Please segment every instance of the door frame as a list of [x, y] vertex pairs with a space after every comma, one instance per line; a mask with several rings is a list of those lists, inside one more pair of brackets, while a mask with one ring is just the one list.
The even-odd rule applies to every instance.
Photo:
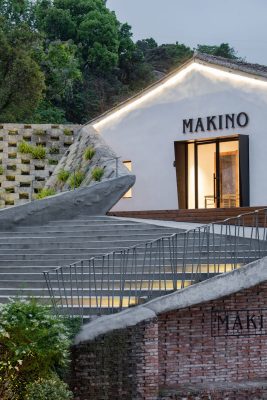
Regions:
[[[239, 161], [239, 189], [240, 199], [239, 206], [244, 207], [250, 205], [249, 165], [249, 135], [233, 135], [233, 136], [209, 138], [202, 139], [174, 141], [175, 161], [177, 182], [178, 204], [179, 209], [188, 209], [188, 144], [194, 144], [194, 151], [195, 189], [195, 209], [198, 209], [198, 175], [196, 172], [198, 169], [198, 155], [197, 146], [204, 144], [208, 144], [215, 143], [216, 147], [216, 164], [217, 168], [216, 173], [217, 177], [216, 182], [216, 194], [220, 193], [220, 179], [219, 144], [222, 142], [238, 141]], [[220, 208], [220, 200], [219, 196], [216, 196], [216, 208]]]

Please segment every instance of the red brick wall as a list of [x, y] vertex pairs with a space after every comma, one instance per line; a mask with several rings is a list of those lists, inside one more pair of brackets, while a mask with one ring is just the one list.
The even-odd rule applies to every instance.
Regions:
[[267, 336], [263, 335], [241, 336], [230, 336], [212, 337], [211, 332], [211, 310], [241, 310], [267, 308], [267, 283], [255, 287], [222, 299], [203, 304], [199, 306], [164, 314], [159, 317], [159, 345], [160, 385], [165, 385], [177, 383], [194, 383], [220, 381], [235, 381], [267, 377]]
[[73, 347], [72, 352], [72, 374], [70, 379], [70, 383], [75, 396], [75, 400], [126, 400], [139, 399], [156, 400], [159, 392], [158, 365], [158, 327], [157, 320], [143, 323], [128, 329], [115, 331], [109, 334], [100, 336], [94, 341]]
[[[156, 320], [144, 322], [133, 327], [112, 332], [84, 345], [76, 346], [73, 350], [73, 366], [72, 385], [75, 389], [76, 400], [103, 400], [131, 399], [157, 400], [162, 389], [190, 385], [226, 383], [226, 389], [229, 382], [244, 381], [267, 378], [267, 335], [255, 335], [251, 325], [251, 331], [245, 331], [246, 335], [232, 336], [217, 336], [217, 329], [211, 331], [212, 319], [214, 310], [231, 310], [231, 315], [236, 315], [235, 310], [252, 310], [267, 309], [267, 282], [252, 288], [224, 298], [197, 306], [161, 314]], [[243, 388], [242, 394], [235, 390], [232, 398], [227, 391], [227, 399], [251, 399], [252, 390], [256, 393], [264, 393], [254, 388]], [[220, 393], [213, 388], [213, 399], [224, 399], [225, 395], [220, 388]], [[179, 395], [165, 395], [161, 399], [180, 399]], [[209, 388], [203, 398], [208, 398]], [[230, 318], [229, 327], [234, 322]], [[244, 316], [246, 311], [242, 311], [240, 315]], [[254, 333], [248, 336], [247, 332]]]

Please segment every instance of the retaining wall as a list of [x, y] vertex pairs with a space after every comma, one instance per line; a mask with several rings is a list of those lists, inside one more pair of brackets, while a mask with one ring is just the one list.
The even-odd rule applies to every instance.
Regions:
[[[57, 164], [74, 140], [80, 127], [76, 125], [50, 125], [36, 124], [32, 125], [18, 124], [0, 124], [0, 165], [1, 169], [0, 178], [0, 208], [16, 205], [20, 205], [29, 202], [34, 195], [43, 188], [47, 180], [52, 174]], [[23, 154], [19, 152], [18, 147], [22, 141], [35, 145], [42, 145], [46, 150], [46, 158], [39, 160], [34, 158], [29, 154]]]
[[[89, 324], [77, 339], [77, 345], [73, 347], [73, 356], [71, 384], [74, 391], [76, 400], [93, 400], [142, 399], [146, 400], [167, 399], [267, 399], [267, 283], [266, 278], [260, 283], [234, 292], [225, 296], [221, 294], [227, 290], [227, 281], [236, 275], [236, 272], [212, 279], [209, 283], [197, 285], [175, 294], [168, 296], [168, 303], [173, 297], [174, 305], [172, 310], [156, 313], [155, 317], [143, 314], [138, 322], [138, 311], [156, 309], [165, 298], [159, 299], [116, 316], [102, 317], [99, 322]], [[221, 292], [212, 300], [196, 304], [193, 297], [191, 306], [175, 309], [175, 299], [185, 298], [187, 292], [209, 289], [207, 285], [216, 287], [216, 283], [221, 282]], [[242, 286], [244, 280], [250, 281], [250, 274], [258, 266], [259, 271], [261, 263], [266, 265], [266, 259], [253, 263], [253, 269], [245, 267], [238, 271]], [[86, 330], [91, 337], [88, 341], [84, 339]], [[107, 332], [101, 334], [104, 325]], [[124, 319], [128, 321], [123, 329]]]

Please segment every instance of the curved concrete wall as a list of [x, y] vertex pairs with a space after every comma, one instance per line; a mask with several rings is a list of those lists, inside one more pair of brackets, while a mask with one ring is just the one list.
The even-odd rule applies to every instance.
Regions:
[[123, 195], [135, 182], [135, 176], [131, 175], [127, 175], [111, 179], [97, 183], [89, 187], [83, 187], [78, 189], [57, 194], [57, 195], [48, 197], [42, 200], [37, 200], [24, 205], [11, 207], [7, 209], [0, 210], [0, 230], [12, 229], [19, 225], [35, 225], [47, 223], [52, 220], [69, 219], [77, 218], [92, 215], [103, 215], [112, 208]]

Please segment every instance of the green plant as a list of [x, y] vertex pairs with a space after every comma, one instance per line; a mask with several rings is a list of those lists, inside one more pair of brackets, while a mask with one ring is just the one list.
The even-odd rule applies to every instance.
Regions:
[[95, 154], [95, 149], [92, 147], [88, 147], [84, 152], [84, 156], [85, 160], [90, 161], [93, 157]]
[[8, 158], [11, 159], [16, 159], [17, 158], [17, 154], [15, 153], [8, 153]]
[[40, 380], [30, 384], [27, 386], [26, 391], [25, 400], [68, 400], [73, 399], [73, 394], [69, 390], [67, 384], [63, 382], [56, 376], [49, 379], [40, 379]]
[[6, 168], [9, 170], [15, 171], [17, 167], [15, 166], [17, 165], [10, 165]]
[[[14, 204], [14, 200], [5, 200], [5, 205], [8, 206], [13, 206]], [[0, 367], [0, 373], [1, 371], [1, 365]], [[0, 382], [1, 384], [1, 380]]]
[[46, 133], [47, 132], [43, 129], [35, 129], [33, 133], [37, 136], [44, 136]]
[[49, 149], [49, 153], [52, 155], [55, 154], [59, 154], [59, 147], [57, 146], [53, 146]]
[[46, 150], [43, 146], [39, 145], [35, 146], [31, 146], [31, 153], [34, 159], [45, 159], [46, 155]]
[[4, 169], [2, 165], [0, 165], [0, 175], [3, 175], [4, 173]]
[[11, 182], [15, 181], [15, 176], [9, 176], [11, 175], [7, 176], [6, 177], [7, 182], [8, 181], [13, 181]]
[[83, 181], [85, 177], [85, 174], [81, 171], [74, 171], [70, 176], [69, 181], [70, 187], [73, 189], [78, 188], [81, 184]]
[[18, 151], [21, 153], [26, 154], [31, 154], [31, 150], [32, 146], [30, 144], [23, 140], [23, 141], [19, 143], [18, 147]]
[[92, 176], [93, 180], [97, 181], [101, 181], [102, 178], [104, 174], [104, 169], [100, 167], [95, 167], [92, 172]]
[[58, 160], [50, 159], [49, 159], [48, 163], [49, 161], [49, 165], [57, 165], [58, 164]]
[[18, 147], [18, 151], [21, 153], [26, 154], [30, 154], [32, 155], [34, 159], [44, 159], [46, 156], [46, 150], [43, 146], [39, 145], [35, 146], [28, 143], [24, 141], [23, 141], [19, 143]]
[[14, 187], [9, 187], [11, 188], [5, 188], [5, 192], [8, 193], [12, 193], [10, 194], [14, 193], [15, 190]]
[[47, 197], [55, 195], [56, 193], [55, 189], [51, 188], [42, 188], [36, 196], [36, 199], [39, 200], [43, 199]]
[[[27, 385], [41, 379], [49, 379], [54, 372], [56, 368], [67, 368], [69, 364], [69, 350], [70, 342], [68, 329], [64, 323], [63, 319], [54, 315], [51, 311], [50, 307], [39, 304], [34, 298], [27, 301], [17, 299], [1, 306], [0, 311], [0, 399], [6, 399], [25, 400], [25, 392]], [[12, 396], [8, 397], [5, 395], [11, 391]]]
[[73, 132], [71, 129], [65, 128], [63, 131], [64, 135], [68, 136], [72, 136]]
[[62, 169], [61, 169], [58, 174], [58, 179], [60, 182], [64, 182], [64, 183], [68, 180], [70, 176], [70, 172], [66, 170]]

